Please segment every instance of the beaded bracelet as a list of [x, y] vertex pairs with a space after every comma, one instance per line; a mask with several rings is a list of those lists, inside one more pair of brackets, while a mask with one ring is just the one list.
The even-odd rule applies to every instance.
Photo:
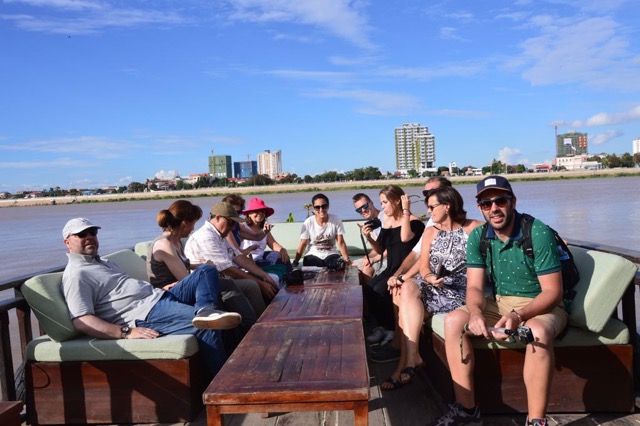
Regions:
[[512, 309], [511, 312], [516, 314], [518, 319], [519, 323], [523, 323], [524, 322], [522, 316], [514, 309]]

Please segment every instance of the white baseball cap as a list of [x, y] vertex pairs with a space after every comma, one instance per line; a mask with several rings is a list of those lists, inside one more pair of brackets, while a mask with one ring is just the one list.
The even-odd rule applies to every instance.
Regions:
[[63, 239], [67, 239], [71, 234], [76, 234], [90, 228], [96, 228], [100, 229], [101, 227], [93, 224], [92, 222], [85, 218], [73, 218], [66, 223], [62, 231]]

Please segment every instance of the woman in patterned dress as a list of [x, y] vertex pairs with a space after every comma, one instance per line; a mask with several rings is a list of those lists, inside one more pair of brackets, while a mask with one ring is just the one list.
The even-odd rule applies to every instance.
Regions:
[[412, 381], [416, 374], [416, 368], [422, 366], [423, 361], [418, 352], [418, 340], [425, 316], [448, 312], [464, 304], [466, 295], [466, 250], [468, 234], [476, 227], [482, 224], [481, 221], [467, 219], [462, 198], [458, 191], [451, 187], [441, 187], [430, 192], [425, 203], [435, 225], [426, 228], [423, 234], [420, 259], [414, 267], [398, 280], [391, 290], [394, 294], [394, 300], [399, 310], [399, 324], [404, 336], [401, 358], [397, 369], [383, 385], [383, 389], [394, 389]]

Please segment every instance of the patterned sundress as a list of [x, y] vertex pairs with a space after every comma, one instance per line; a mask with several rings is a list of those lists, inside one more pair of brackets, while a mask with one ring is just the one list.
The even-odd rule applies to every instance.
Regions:
[[420, 275], [416, 276], [416, 283], [418, 284], [425, 309], [432, 314], [445, 313], [455, 309], [465, 304], [467, 278], [466, 255], [467, 242], [468, 236], [462, 227], [453, 231], [439, 230], [431, 245], [429, 256], [430, 272], [436, 274], [441, 264], [444, 269], [444, 286], [436, 287], [426, 282]]

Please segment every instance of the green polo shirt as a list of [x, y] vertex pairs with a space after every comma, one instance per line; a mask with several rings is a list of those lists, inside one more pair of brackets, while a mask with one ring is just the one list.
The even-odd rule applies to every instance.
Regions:
[[492, 275], [496, 284], [495, 294], [507, 296], [535, 297], [542, 291], [537, 277], [539, 276], [561, 271], [561, 265], [556, 246], [555, 238], [549, 227], [537, 219], [533, 220], [531, 234], [534, 260], [527, 256], [522, 249], [515, 244], [521, 237], [521, 215], [516, 212], [512, 234], [506, 242], [502, 242], [496, 235], [492, 227], [488, 226], [487, 235], [489, 245], [485, 262], [479, 248], [483, 226], [478, 227], [471, 232], [467, 244], [467, 268], [481, 268], [486, 270], [488, 275]]

